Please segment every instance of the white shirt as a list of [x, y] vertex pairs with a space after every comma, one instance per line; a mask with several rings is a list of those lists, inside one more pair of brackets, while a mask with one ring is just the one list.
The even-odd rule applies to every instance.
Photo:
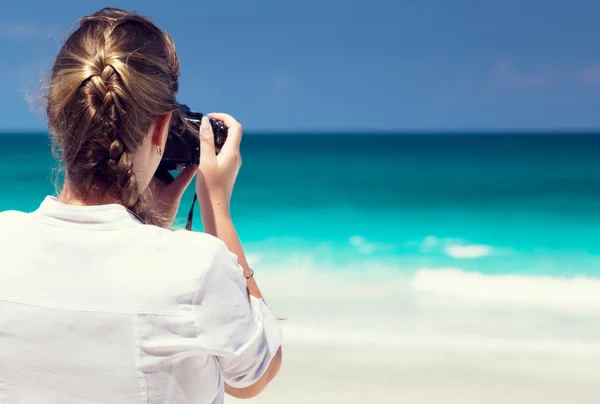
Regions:
[[0, 404], [83, 403], [223, 403], [223, 383], [240, 388], [253, 384], [265, 371], [281, 343], [281, 331], [272, 314], [262, 300], [251, 297], [249, 306], [245, 278], [236, 258], [219, 239], [206, 234], [182, 230], [172, 231], [142, 224], [121, 205], [81, 206], [65, 205], [48, 196], [34, 213], [0, 212]]

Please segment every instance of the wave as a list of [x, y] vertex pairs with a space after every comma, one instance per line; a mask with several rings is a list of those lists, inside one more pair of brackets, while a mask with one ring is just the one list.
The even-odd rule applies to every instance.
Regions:
[[[391, 247], [355, 234], [342, 244], [324, 243], [305, 244], [298, 248], [286, 243], [256, 243], [247, 253], [248, 260], [257, 272], [257, 278], [269, 285], [274, 285], [272, 293], [276, 295], [302, 294], [305, 298], [344, 298], [348, 296], [358, 298], [376, 299], [401, 297], [406, 300], [413, 300], [420, 304], [436, 304], [441, 301], [445, 304], [456, 305], [546, 309], [564, 312], [600, 312], [600, 278], [595, 278], [595, 268], [600, 266], [600, 259], [594, 258], [579, 264], [575, 255], [570, 266], [553, 269], [557, 276], [531, 274], [538, 266], [545, 268], [553, 264], [552, 257], [532, 257], [525, 255], [521, 258], [517, 252], [501, 246], [469, 243], [464, 240], [429, 236], [410, 245], [409, 254], [386, 254]], [[478, 258], [492, 255], [496, 258], [506, 255], [509, 261], [504, 262], [514, 269], [505, 272], [497, 265], [503, 265], [504, 259], [492, 261], [494, 275], [481, 273]], [[566, 276], [571, 274], [584, 271], [591, 276]], [[455, 264], [445, 256], [461, 259], [461, 265]], [[267, 271], [266, 280], [261, 278], [261, 271]], [[526, 272], [508, 274], [516, 269]], [[528, 267], [521, 268], [514, 266], [520, 263]], [[348, 255], [357, 251], [359, 255]], [[486, 269], [491, 270], [486, 262]]]
[[431, 235], [424, 238], [418, 245], [421, 252], [425, 254], [435, 252], [440, 252], [450, 257], [460, 259], [474, 259], [489, 256], [498, 251], [497, 247], [481, 244], [471, 243], [464, 240], [449, 238], [439, 238]]
[[351, 236], [348, 240], [349, 244], [355, 248], [359, 252], [362, 254], [371, 254], [376, 251], [378, 246], [377, 243], [369, 242], [365, 237], [359, 236]]
[[348, 238], [348, 244], [354, 248], [354, 250], [363, 255], [383, 254], [390, 253], [396, 251], [397, 245], [396, 244], [378, 241], [374, 241], [370, 240], [363, 236], [355, 235]]
[[485, 245], [479, 245], [476, 244], [472, 245], [450, 245], [446, 246], [444, 250], [447, 255], [453, 258], [463, 258], [470, 259], [479, 258], [491, 255], [494, 251], [492, 247]]
[[490, 275], [474, 272], [469, 272], [456, 268], [422, 268], [415, 273], [411, 281], [411, 287], [415, 292], [431, 294], [439, 297], [450, 298], [484, 304], [499, 304], [515, 306], [527, 306], [584, 311], [600, 311], [600, 280], [587, 277], [574, 277], [568, 278], [544, 276], [512, 275]]
[[505, 353], [600, 357], [600, 325], [596, 320], [600, 314], [600, 279], [586, 278], [555, 278], [547, 276], [507, 275], [490, 275], [469, 272], [459, 268], [422, 268], [415, 271], [371, 263], [366, 268], [359, 266], [341, 268], [309, 260], [286, 261], [288, 265], [263, 267], [256, 270], [257, 281], [275, 315], [287, 319], [282, 322], [286, 340], [303, 345], [357, 346], [402, 349], [445, 351], [459, 351], [467, 353]]
[[600, 312], [600, 278], [580, 276], [572, 277], [558, 277], [543, 275], [485, 274], [454, 267], [424, 267], [414, 270], [403, 268], [393, 264], [374, 261], [344, 267], [299, 256], [264, 266], [256, 267], [257, 277], [273, 296], [301, 296], [308, 299], [366, 299], [370, 300], [399, 299], [426, 305], [454, 305], [475, 308], [490, 306], [509, 309], [541, 309], [557, 312], [580, 313]]

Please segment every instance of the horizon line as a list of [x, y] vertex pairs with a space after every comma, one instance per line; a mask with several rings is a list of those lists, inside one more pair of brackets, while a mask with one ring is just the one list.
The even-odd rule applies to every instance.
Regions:
[[[334, 130], [324, 130], [310, 129], [304, 130], [278, 129], [258, 130], [254, 129], [245, 131], [243, 135], [256, 136], [297, 135], [338, 135], [367, 136], [380, 135], [384, 136], [431, 135], [543, 135], [600, 135], [600, 128], [576, 129], [563, 128], [539, 129], [491, 129], [398, 129], [376, 130], [344, 129]], [[48, 130], [28, 129], [0, 129], [0, 136], [13, 135], [49, 135]]]

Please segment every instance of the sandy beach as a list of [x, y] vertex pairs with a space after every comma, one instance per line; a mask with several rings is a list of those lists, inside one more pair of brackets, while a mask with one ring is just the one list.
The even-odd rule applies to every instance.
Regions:
[[[280, 374], [262, 395], [253, 400], [257, 403], [372, 403], [475, 404], [488, 403], [535, 404], [596, 404], [600, 402], [600, 329], [597, 320], [599, 313], [524, 307], [510, 307], [436, 296], [416, 291], [406, 279], [389, 279], [378, 282], [354, 282], [346, 276], [344, 284], [331, 277], [301, 272], [287, 275], [265, 274], [261, 282], [271, 308], [289, 317], [281, 324], [285, 334], [284, 363]], [[230, 403], [243, 401], [227, 398]]]
[[[521, 356], [517, 358], [493, 358], [482, 356], [430, 354], [408, 350], [391, 352], [359, 346], [340, 348], [318, 346], [310, 347], [289, 343], [285, 352], [285, 364], [277, 380], [260, 396], [252, 401], [265, 404], [276, 403], [369, 403], [478, 404], [486, 403], [543, 404], [566, 404], [570, 403], [597, 404], [600, 399], [600, 377], [598, 361], [554, 361], [546, 358]], [[229, 398], [227, 402], [245, 402]]]

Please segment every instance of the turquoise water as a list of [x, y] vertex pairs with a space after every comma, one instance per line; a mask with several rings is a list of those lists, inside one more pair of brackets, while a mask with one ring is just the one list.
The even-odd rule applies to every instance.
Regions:
[[[599, 166], [600, 136], [582, 135], [342, 135], [309, 134], [263, 135], [249, 134], [243, 139], [242, 150], [244, 162], [233, 197], [234, 221], [255, 265], [286, 268], [301, 265], [329, 271], [341, 271], [351, 268], [368, 274], [375, 267], [409, 274], [423, 268], [456, 268], [488, 274], [505, 274], [600, 277], [600, 170]], [[0, 210], [13, 209], [31, 211], [37, 207], [45, 195], [54, 193], [50, 172], [56, 165], [50, 154], [49, 140], [46, 135], [16, 135], [4, 134], [0, 151]], [[192, 197], [191, 188], [184, 197], [179, 216], [185, 219]], [[202, 228], [196, 211], [195, 228]]]

